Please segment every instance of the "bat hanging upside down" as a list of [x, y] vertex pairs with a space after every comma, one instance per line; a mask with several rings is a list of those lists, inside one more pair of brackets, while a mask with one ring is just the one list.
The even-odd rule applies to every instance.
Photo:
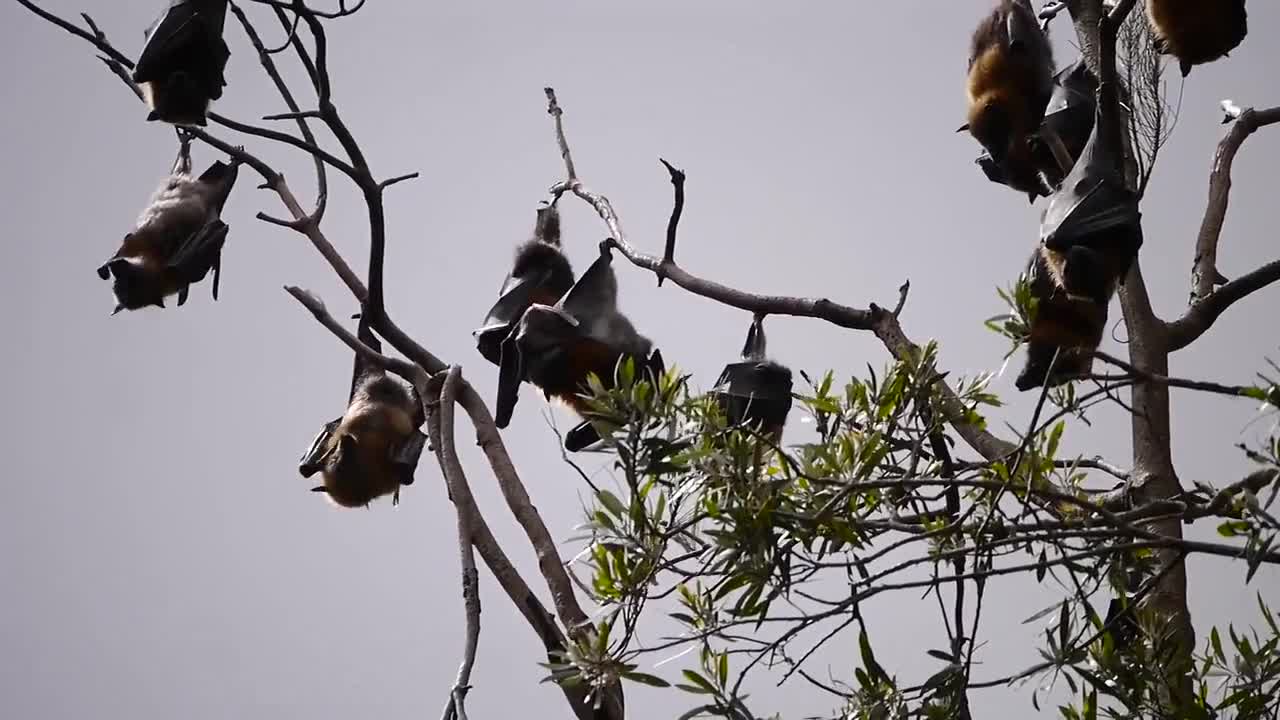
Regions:
[[730, 426], [744, 425], [754, 427], [771, 439], [774, 444], [780, 443], [786, 420], [792, 405], [792, 373], [789, 368], [766, 358], [766, 340], [761, 317], [757, 316], [751, 325], [742, 353], [744, 361], [727, 365], [722, 372], [713, 391]]
[[205, 126], [209, 104], [221, 97], [226, 83], [224, 73], [230, 54], [223, 38], [227, 0], [172, 0], [169, 6], [147, 33], [147, 40], [133, 73], [133, 81], [139, 84], [150, 111], [148, 121], [158, 120], [177, 125]]
[[1239, 46], [1247, 35], [1247, 14], [1244, 0], [1146, 0], [1147, 17], [1155, 39], [1155, 45], [1158, 53], [1175, 56], [1178, 60], [1182, 76], [1186, 77], [1195, 65], [1206, 64], [1227, 56], [1229, 52]]
[[[320, 471], [325, 482], [311, 491], [325, 493], [337, 505], [350, 508], [366, 506], [377, 497], [393, 494], [393, 504], [398, 503], [400, 487], [412, 484], [416, 467], [426, 443], [426, 437], [419, 429], [425, 420], [425, 414], [416, 391], [388, 375], [385, 371], [366, 362], [357, 354], [348, 408], [343, 416], [326, 424], [300, 462], [299, 471], [306, 479]], [[362, 319], [359, 331], [360, 339], [370, 348], [380, 352], [380, 344]]]
[[573, 285], [575, 280], [572, 268], [561, 248], [560, 220], [557, 208], [553, 204], [538, 208], [533, 238], [517, 246], [513, 267], [504, 282], [498, 300], [489, 311], [482, 327], [474, 332], [480, 354], [495, 365], [500, 365], [502, 344], [528, 308], [534, 304], [554, 306]]
[[1090, 372], [1093, 354], [1103, 338], [1110, 299], [1123, 281], [1143, 242], [1138, 196], [1126, 183], [1123, 170], [1123, 147], [1118, 144], [1122, 129], [1111, 125], [1099, 106], [1093, 130], [1077, 163], [1048, 203], [1041, 225], [1041, 242], [1029, 262], [1030, 289], [1038, 304], [1028, 337], [1027, 363], [1014, 384], [1022, 391], [1046, 385], [1052, 387]]
[[[651, 341], [637, 332], [629, 319], [617, 309], [617, 280], [611, 264], [612, 257], [607, 240], [600, 245], [600, 255], [555, 307], [536, 303], [528, 307], [502, 343], [496, 416], [497, 427], [506, 428], [517, 400], [520, 382], [527, 381], [540, 388], [548, 399], [556, 397], [583, 416], [588, 410], [582, 394], [587, 391], [588, 375], [595, 374], [606, 389], [614, 387], [616, 366], [625, 358], [632, 358], [638, 368], [658, 378], [664, 369], [661, 353], [653, 347]], [[585, 421], [566, 434], [565, 448], [574, 452], [585, 449], [601, 438], [589, 421]]]
[[1054, 63], [1048, 38], [1040, 28], [1027, 0], [1000, 0], [998, 6], [986, 16], [974, 32], [971, 43], [966, 89], [968, 101], [967, 123], [958, 130], [967, 130], [987, 150], [993, 163], [1000, 168], [1003, 183], [1016, 190], [1027, 193], [1032, 200], [1051, 191], [1040, 177], [1033, 158], [1033, 136], [1039, 128], [1054, 87]]
[[97, 273], [104, 280], [113, 278], [112, 289], [117, 302], [113, 314], [154, 305], [163, 308], [165, 297], [177, 294], [179, 307], [186, 302], [190, 285], [200, 281], [213, 270], [213, 298], [217, 299], [220, 274], [221, 254], [229, 229], [219, 216], [237, 178], [238, 163], [215, 162], [198, 178], [191, 177], [190, 138], [183, 134], [178, 157], [171, 174], [157, 191], [137, 222], [137, 227], [126, 235], [121, 246], [112, 258], [98, 268]]

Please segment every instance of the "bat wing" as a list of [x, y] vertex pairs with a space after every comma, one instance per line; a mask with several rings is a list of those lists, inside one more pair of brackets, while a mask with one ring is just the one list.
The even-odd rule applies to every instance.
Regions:
[[525, 372], [523, 353], [516, 339], [519, 328], [513, 328], [500, 345], [499, 377], [495, 410], [495, 423], [498, 428], [505, 428], [509, 423], [518, 398], [519, 385], [524, 380]]
[[531, 276], [517, 278], [509, 275], [500, 292], [499, 298], [487, 314], [482, 327], [474, 332], [479, 350], [484, 358], [496, 365], [501, 363], [501, 344], [528, 307], [533, 303], [535, 292], [548, 281], [552, 273], [548, 270]]
[[210, 270], [214, 272], [213, 297], [217, 299], [221, 252], [230, 228], [220, 220], [211, 221], [185, 240], [170, 257], [167, 266], [174, 276], [180, 287], [178, 304], [182, 305], [186, 300], [188, 286], [203, 280]]
[[611, 307], [616, 300], [616, 278], [611, 264], [612, 254], [605, 249], [577, 280], [560, 301], [558, 307], [571, 317], [577, 320], [597, 315], [603, 300], [607, 300]]
[[313, 441], [309, 449], [300, 460], [298, 468], [300, 473], [304, 478], [308, 478], [323, 469], [325, 462], [332, 449], [329, 444], [330, 439], [341, 423], [341, 417], [325, 424], [320, 432]]
[[1095, 118], [1094, 127], [1080, 156], [1058, 190], [1050, 198], [1041, 223], [1041, 240], [1052, 250], [1063, 251], [1104, 231], [1127, 227], [1136, 227], [1141, 223], [1137, 195], [1126, 186], [1122, 170], [1123, 150], [1106, 140], [1100, 111]]
[[603, 440], [590, 421], [583, 421], [566, 433], [564, 443], [565, 449], [570, 452], [580, 452]]
[[1034, 47], [1044, 42], [1042, 33], [1036, 21], [1034, 12], [1028, 6], [1023, 4], [1026, 0], [1015, 0], [1006, 17], [1006, 28], [1009, 48], [1015, 50]]
[[392, 461], [398, 474], [401, 485], [411, 485], [414, 481], [414, 474], [422, 453], [427, 443], [427, 437], [421, 432], [416, 430], [393, 452]]
[[174, 0], [147, 34], [147, 40], [134, 71], [133, 78], [136, 83], [165, 80], [174, 71], [195, 72], [212, 99], [220, 99], [225, 83], [224, 72], [230, 53], [222, 37], [225, 24], [226, 0]]
[[212, 164], [206, 171], [199, 176], [198, 181], [211, 189], [210, 202], [215, 214], [220, 214], [227, 200], [238, 177], [238, 163], [225, 163], [218, 161]]
[[761, 421], [767, 428], [784, 424], [792, 403], [792, 380], [790, 370], [776, 363], [749, 361], [727, 365], [723, 371], [714, 389], [731, 424], [738, 424], [744, 421]]

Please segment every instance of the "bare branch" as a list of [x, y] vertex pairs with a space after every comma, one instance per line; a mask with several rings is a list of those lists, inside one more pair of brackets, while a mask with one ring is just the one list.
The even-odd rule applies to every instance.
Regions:
[[566, 169], [569, 184], [573, 184], [577, 179], [577, 174], [563, 128], [562, 111], [558, 104], [554, 89], [550, 87], [545, 87], [544, 92], [548, 101], [548, 113], [553, 117], [558, 144]]
[[471, 672], [475, 663], [480, 631], [481, 609], [478, 587], [478, 575], [473, 554], [471, 518], [477, 511], [464, 476], [454, 437], [454, 407], [457, 399], [461, 377], [461, 369], [455, 366], [448, 369], [441, 391], [438, 406], [438, 438], [432, 438], [437, 457], [456, 508], [458, 541], [461, 565], [466, 634], [463, 658], [442, 720], [467, 720], [464, 702], [470, 687]]
[[421, 173], [415, 172], [395, 177], [381, 181], [378, 185], [379, 189], [385, 189], [393, 185], [401, 182], [418, 178]]
[[683, 210], [685, 199], [684, 187], [686, 176], [684, 172], [674, 167], [664, 159], [659, 159], [669, 172], [674, 191], [674, 200], [673, 207], [668, 224], [666, 242], [661, 268], [657, 274], [657, 283], [660, 288], [665, 278], [665, 268], [674, 264], [674, 255], [677, 238], [678, 225]]
[[[818, 318], [841, 327], [872, 331], [898, 360], [918, 357], [920, 349], [904, 335], [896, 315], [874, 304], [867, 310], [857, 309], [821, 299], [758, 295], [738, 290], [688, 273], [677, 264], [640, 252], [627, 241], [612, 205], [606, 197], [591, 191], [576, 177], [554, 185], [551, 191], [556, 197], [570, 191], [593, 207], [609, 229], [612, 236], [607, 242], [636, 266], [669, 278], [677, 285], [694, 294], [756, 314], [768, 314]], [[961, 437], [985, 458], [992, 460], [1007, 456], [1015, 449], [1014, 445], [991, 434], [978, 424], [970, 421], [971, 414], [948, 385], [940, 381], [936, 384], [941, 410]], [[557, 136], [565, 155], [569, 152], [562, 126], [557, 123]], [[558, 103], [553, 104], [557, 121], [563, 112]], [[554, 101], [554, 90], [547, 88], [548, 98]]]
[[1218, 144], [1209, 180], [1209, 200], [1197, 239], [1196, 254], [1193, 267], [1191, 300], [1192, 304], [1211, 295], [1216, 285], [1226, 282], [1217, 269], [1216, 261], [1219, 242], [1228, 207], [1231, 184], [1231, 171], [1234, 159], [1244, 141], [1260, 127], [1280, 121], [1280, 107], [1258, 111], [1251, 108], [1240, 111], [1229, 131]]
[[[259, 55], [260, 64], [276, 86], [287, 107], [297, 115], [297, 124], [304, 140], [313, 145], [318, 145], [316, 138], [303, 114], [299, 112], [299, 106], [291, 90], [279, 72], [271, 56], [251, 22], [237, 4], [232, 3], [231, 8]], [[328, 186], [327, 174], [324, 162], [319, 157], [313, 156], [317, 178], [317, 194], [315, 208], [305, 220], [294, 219], [294, 223], [309, 223], [319, 225], [327, 206]], [[296, 40], [296, 28], [300, 15], [295, 15], [294, 26], [290, 31], [290, 44]]]

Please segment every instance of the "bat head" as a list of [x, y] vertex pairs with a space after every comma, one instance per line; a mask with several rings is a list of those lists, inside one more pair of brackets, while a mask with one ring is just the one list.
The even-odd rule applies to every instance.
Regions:
[[153, 271], [134, 258], [124, 257], [115, 257], [97, 269], [97, 274], [102, 279], [112, 278], [112, 291], [117, 303], [112, 315], [124, 310], [135, 310], [149, 306], [164, 307], [164, 292]]

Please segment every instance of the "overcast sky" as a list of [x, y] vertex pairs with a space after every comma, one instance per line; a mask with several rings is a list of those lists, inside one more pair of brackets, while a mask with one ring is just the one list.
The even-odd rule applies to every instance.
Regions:
[[[434, 462], [426, 459], [400, 505], [341, 511], [310, 492], [295, 463], [322, 424], [343, 412], [351, 357], [280, 289], [286, 283], [314, 289], [339, 316], [356, 306], [302, 236], [254, 220], [256, 211], [285, 212], [246, 170], [223, 216], [231, 227], [219, 303], [198, 285], [186, 306], [111, 316], [110, 289], [92, 271], [112, 253], [172, 161], [176, 142], [80, 42], [9, 2], [0, 8], [2, 203], [0, 292], [12, 318], [3, 366], [14, 381], [2, 448], [10, 459], [0, 520], [0, 716], [10, 718], [420, 718], [440, 712], [463, 641], [452, 511]], [[388, 191], [387, 301], [403, 327], [492, 398], [497, 371], [478, 356], [470, 334], [489, 306], [545, 190], [563, 174], [541, 88], [557, 87], [580, 176], [611, 198], [633, 243], [658, 251], [671, 203], [662, 155], [689, 173], [679, 259], [690, 271], [756, 292], [828, 297], [852, 305], [891, 304], [903, 279], [913, 282], [903, 328], [917, 342], [938, 338], [943, 368], [956, 376], [999, 371], [1006, 341], [983, 328], [1035, 243], [1041, 206], [987, 182], [972, 162], [979, 148], [961, 133], [968, 33], [989, 4], [979, 0], [780, 4], [715, 2], [371, 2], [353, 19], [330, 25], [334, 97], [382, 178], [420, 170], [422, 178]], [[1280, 50], [1266, 31], [1280, 27], [1280, 5], [1250, 2], [1251, 35], [1229, 59], [1194, 71], [1181, 92], [1181, 117], [1144, 204], [1143, 267], [1158, 313], [1171, 318], [1182, 312], [1223, 97], [1246, 106], [1280, 104]], [[622, 304], [641, 329], [704, 388], [738, 350], [750, 318], [619, 264]], [[561, 694], [540, 680], [536, 639], [482, 569], [484, 632], [469, 706], [472, 717], [567, 717]], [[1232, 446], [1270, 428], [1253, 403], [1175, 394], [1174, 453], [1184, 482], [1230, 483], [1250, 467]], [[1253, 136], [1238, 159], [1219, 267], [1232, 278], [1279, 254], [1275, 195], [1280, 129]], [[1276, 287], [1240, 303], [1197, 345], [1172, 357], [1173, 374], [1245, 384], [1279, 351]], [[527, 391], [504, 437], [546, 522], [559, 540], [573, 536], [586, 486], [561, 460], [542, 400]], [[798, 371], [861, 374], [890, 360], [874, 337], [799, 318], [768, 321], [772, 352]], [[979, 677], [1019, 669], [1037, 659], [1027, 640], [1038, 628], [1016, 624], [1055, 596], [1019, 580], [990, 585]], [[1256, 622], [1254, 591], [1280, 592], [1276, 571], [1267, 568], [1243, 589], [1243, 566], [1193, 558], [1190, 566], [1195, 627]], [[937, 669], [919, 627], [937, 608], [906, 595], [866, 607], [882, 662], [902, 678], [920, 680]], [[228, 20], [229, 86], [217, 111], [244, 120], [284, 110], [233, 18]], [[87, 10], [122, 51], [135, 57], [157, 9], [149, 1], [51, 0], [45, 6], [70, 18]], [[458, 431], [478, 502], [528, 580], [539, 587], [534, 560], [462, 425]], [[1128, 418], [1110, 406], [1067, 434], [1066, 447], [1128, 465]], [[337, 177], [325, 231], [361, 271], [367, 249], [367, 221], [355, 195]], [[755, 709], [792, 718], [828, 711], [836, 702], [798, 681], [757, 684]], [[585, 269], [605, 231], [584, 205], [567, 203], [565, 242], [577, 269]], [[315, 191], [305, 156], [252, 140], [249, 147], [284, 172], [306, 204]], [[673, 717], [691, 704], [688, 695], [628, 687], [633, 718]], [[978, 717], [1030, 717], [1029, 687], [974, 696]], [[990, 419], [1024, 426], [1034, 400], [1012, 390], [1021, 354], [992, 385], [1011, 402]], [[823, 658], [837, 678], [852, 675], [852, 635]], [[1061, 65], [1072, 60], [1066, 22], [1055, 27]], [[261, 22], [268, 44], [282, 41], [280, 28]], [[216, 158], [198, 146], [198, 166]]]

